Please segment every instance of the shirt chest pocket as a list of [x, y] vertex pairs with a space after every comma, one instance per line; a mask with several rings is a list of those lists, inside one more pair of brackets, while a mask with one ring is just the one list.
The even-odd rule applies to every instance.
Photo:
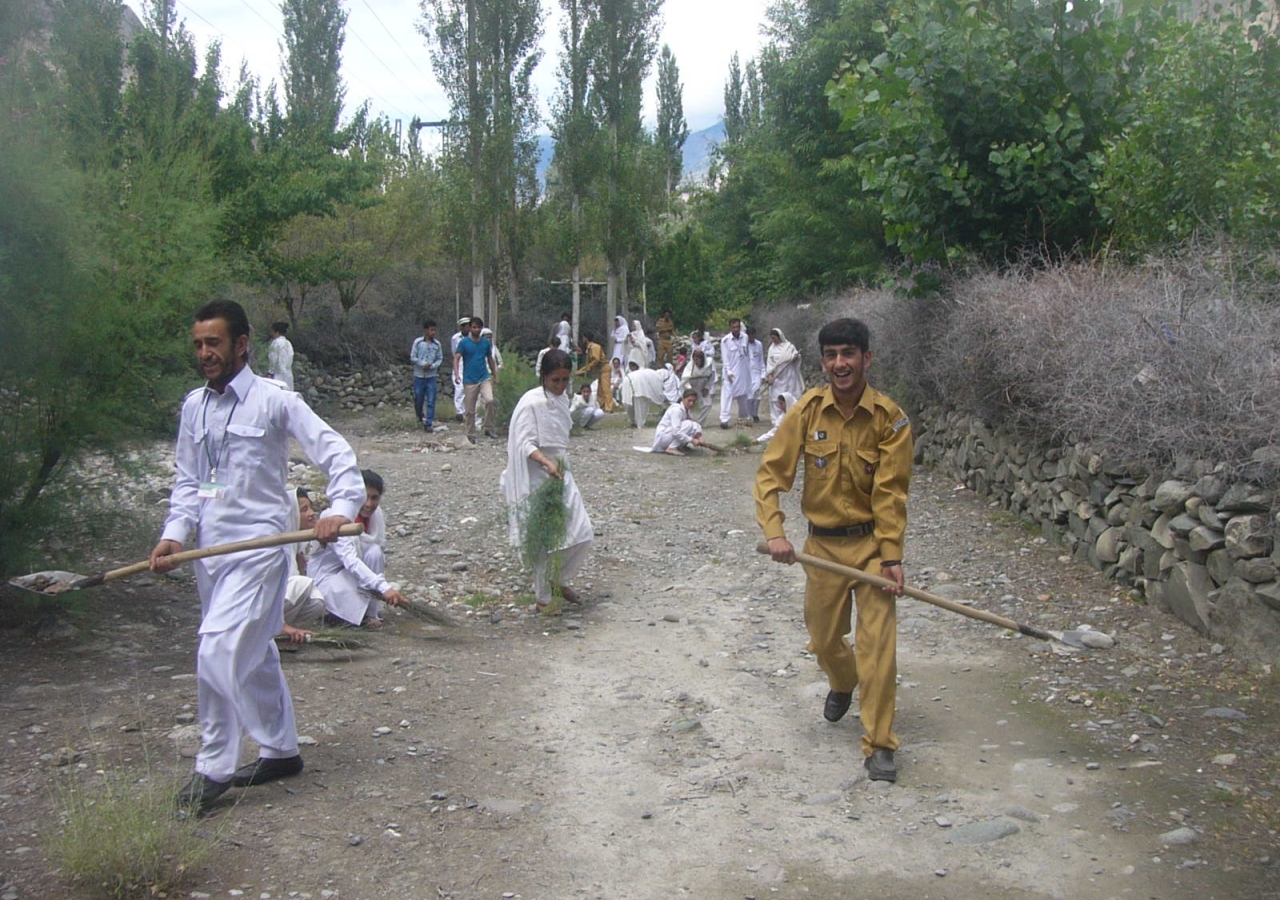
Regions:
[[856, 449], [856, 457], [853, 473], [856, 487], [869, 494], [873, 488], [875, 477], [879, 467], [880, 453], [878, 448], [866, 449]]
[[824, 480], [835, 478], [839, 465], [839, 443], [835, 441], [811, 441], [806, 443], [804, 447], [805, 461], [805, 479]]
[[248, 424], [233, 423], [227, 426], [228, 434], [237, 438], [256, 440], [262, 439], [266, 434], [265, 428], [256, 425]]

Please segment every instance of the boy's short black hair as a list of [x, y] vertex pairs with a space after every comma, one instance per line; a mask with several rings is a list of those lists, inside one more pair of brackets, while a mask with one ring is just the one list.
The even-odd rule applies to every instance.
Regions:
[[279, 321], [271, 324], [270, 329], [283, 336], [287, 334], [289, 327], [288, 323], [283, 321]]
[[422, 326], [424, 331], [431, 327], [435, 327], [438, 325], [434, 319], [429, 318], [424, 321]]
[[857, 347], [864, 353], [869, 352], [870, 334], [868, 326], [860, 320], [852, 318], [841, 318], [828, 323], [821, 328], [818, 334], [819, 347], [843, 345], [852, 345]]
[[370, 469], [364, 469], [361, 473], [366, 487], [375, 489], [381, 494], [385, 493], [384, 482], [381, 476], [377, 473]]
[[482, 328], [484, 327], [484, 322], [482, 318], [478, 316], [473, 316], [469, 322], [469, 326], [473, 326], [478, 325]]

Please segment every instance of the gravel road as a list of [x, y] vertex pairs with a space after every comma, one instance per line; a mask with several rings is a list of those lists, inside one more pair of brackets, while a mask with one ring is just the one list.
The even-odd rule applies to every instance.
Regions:
[[[573, 442], [570, 459], [598, 533], [593, 554], [578, 581], [585, 603], [552, 620], [530, 609], [529, 582], [507, 540], [497, 487], [506, 444], [483, 440], [475, 449], [430, 449], [400, 411], [384, 410], [333, 420], [386, 482], [390, 576], [413, 596], [440, 604], [459, 624], [445, 629], [396, 612], [366, 650], [349, 653], [309, 648], [285, 656], [308, 768], [300, 777], [253, 790], [205, 821], [220, 847], [181, 896], [227, 898], [617, 900], [783, 898], [1280, 898], [1276, 678], [1250, 670], [1173, 619], [1135, 603], [1029, 530], [933, 471], [915, 473], [906, 559], [909, 583], [1046, 628], [1092, 627], [1115, 636], [1114, 648], [1069, 654], [909, 599], [900, 603], [899, 784], [868, 783], [860, 763], [856, 710], [835, 726], [820, 717], [825, 684], [806, 646], [800, 611], [803, 572], [759, 556], [750, 489], [758, 455], [656, 457], [632, 451], [653, 433], [626, 429], [618, 415]], [[83, 896], [51, 869], [40, 836], [57, 827], [48, 787], [54, 776], [92, 779], [95, 769], [117, 767], [176, 780], [189, 770], [195, 693], [191, 674], [198, 606], [190, 580], [144, 578], [99, 590], [57, 620], [13, 613], [20, 600], [7, 594], [0, 707], [7, 745], [0, 762], [0, 900]], [[153, 501], [132, 512], [135, 537], [115, 539], [96, 566], [145, 556], [162, 512]], [[54, 550], [93, 538], [62, 535]]]

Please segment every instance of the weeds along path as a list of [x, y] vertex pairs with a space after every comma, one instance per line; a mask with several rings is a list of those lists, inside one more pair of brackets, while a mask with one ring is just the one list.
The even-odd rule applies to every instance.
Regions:
[[[184, 895], [217, 897], [408, 898], [814, 898], [883, 897], [1224, 898], [1278, 896], [1274, 829], [1277, 728], [1267, 682], [1252, 678], [1176, 623], [1118, 597], [1098, 578], [928, 471], [916, 473], [907, 556], [909, 580], [956, 599], [1055, 629], [1087, 622], [1117, 634], [1117, 648], [1071, 657], [914, 601], [900, 603], [898, 729], [904, 740], [897, 786], [869, 783], [860, 764], [856, 710], [835, 726], [820, 717], [826, 684], [809, 654], [800, 613], [803, 572], [759, 557], [750, 490], [758, 456], [658, 458], [633, 451], [652, 435], [623, 428], [617, 416], [573, 442], [571, 463], [598, 532], [593, 555], [579, 581], [586, 604], [558, 619], [539, 618], [527, 606], [528, 581], [507, 541], [496, 485], [506, 452], [500, 441], [450, 453], [422, 452], [421, 437], [382, 417], [339, 420], [362, 459], [386, 478], [390, 575], [419, 596], [435, 596], [462, 624], [442, 630], [398, 614], [356, 654], [306, 650], [285, 656], [308, 767], [300, 777], [251, 791], [202, 826], [218, 845]], [[11, 724], [0, 770], [0, 856], [13, 897], [82, 897], [49, 868], [36, 833], [56, 826], [46, 790], [64, 744], [88, 760], [137, 771], [147, 745], [156, 777], [177, 777], [188, 769], [168, 737], [195, 705], [190, 672], [197, 606], [190, 583], [144, 583], [101, 594], [92, 633], [33, 644], [12, 630], [0, 632], [7, 667], [0, 711]], [[1202, 716], [1229, 707], [1246, 719]], [[798, 500], [785, 504], [795, 537]]]

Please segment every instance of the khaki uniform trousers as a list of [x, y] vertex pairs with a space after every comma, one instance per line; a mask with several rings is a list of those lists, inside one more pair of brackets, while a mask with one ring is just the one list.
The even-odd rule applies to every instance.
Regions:
[[673, 337], [664, 337], [660, 335], [657, 348], [657, 364], [659, 368], [663, 367], [668, 363], [673, 362]]
[[597, 401], [601, 409], [605, 412], [613, 412], [615, 408], [612, 391], [610, 366], [608, 364], [600, 373], [598, 378]]
[[[814, 653], [821, 668], [827, 673], [831, 691], [844, 692], [859, 690], [860, 714], [865, 733], [862, 737], [862, 752], [868, 756], [878, 747], [897, 751], [900, 738], [893, 732], [896, 688], [896, 599], [878, 588], [826, 570], [806, 569], [805, 622], [811, 639], [807, 650]], [[807, 537], [804, 553], [865, 571], [879, 572], [878, 545], [873, 535], [856, 538]], [[857, 618], [853, 647], [845, 637], [851, 630], [852, 608], [851, 592], [856, 600]]]

